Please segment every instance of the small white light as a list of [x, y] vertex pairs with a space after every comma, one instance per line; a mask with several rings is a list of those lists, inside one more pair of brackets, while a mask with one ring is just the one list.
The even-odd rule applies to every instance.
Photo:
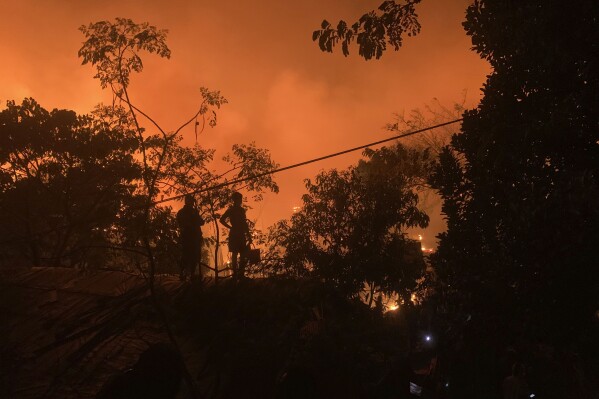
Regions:
[[428, 341], [426, 342], [431, 341], [431, 336], [429, 335], [428, 334], [425, 338], [425, 340]]
[[534, 398], [536, 395], [533, 393], [529, 395], [530, 398]]

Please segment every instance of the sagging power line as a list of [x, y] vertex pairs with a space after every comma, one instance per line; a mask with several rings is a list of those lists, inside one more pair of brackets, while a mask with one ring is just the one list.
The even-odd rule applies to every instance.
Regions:
[[348, 149], [291, 165], [254, 175], [217, 184], [203, 189], [195, 190], [174, 196], [155, 201], [150, 204], [154, 205], [175, 200], [180, 199], [190, 194], [198, 194], [214, 190], [220, 188], [256, 179], [288, 170], [314, 163], [342, 155], [371, 147], [395, 140], [424, 132], [456, 123], [461, 122], [464, 118], [460, 118], [451, 121], [409, 132]]

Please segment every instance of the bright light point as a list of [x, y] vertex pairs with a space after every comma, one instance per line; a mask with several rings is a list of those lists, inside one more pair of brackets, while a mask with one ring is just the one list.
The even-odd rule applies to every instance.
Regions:
[[431, 336], [429, 335], [428, 334], [425, 338], [426, 341], [429, 342], [431, 341]]
[[301, 207], [299, 206], [293, 206], [292, 211], [293, 209], [293, 213], [296, 213], [300, 211], [301, 209]]
[[422, 238], [422, 235], [419, 234], [418, 237], [418, 238], [421, 242]]
[[394, 311], [398, 309], [400, 307], [397, 305], [392, 305], [387, 308], [389, 312], [390, 311]]
[[413, 304], [417, 304], [418, 302], [418, 298], [415, 293], [412, 293], [411, 296], [410, 300]]
[[530, 394], [529, 397], [531, 398], [533, 398], [537, 395], [534, 394]]

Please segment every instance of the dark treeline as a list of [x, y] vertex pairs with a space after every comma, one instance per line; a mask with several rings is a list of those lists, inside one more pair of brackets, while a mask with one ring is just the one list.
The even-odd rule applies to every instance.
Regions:
[[[599, 3], [587, 0], [569, 2], [551, 1], [514, 2], [477, 0], [467, 8], [464, 28], [472, 40], [473, 49], [493, 67], [483, 87], [484, 96], [477, 108], [465, 112], [461, 131], [453, 136], [432, 168], [429, 182], [442, 198], [448, 230], [439, 236], [439, 247], [432, 261], [441, 283], [434, 299], [437, 310], [436, 320], [444, 330], [449, 372], [456, 382], [449, 391], [452, 398], [491, 397], [498, 391], [499, 375], [510, 375], [509, 365], [519, 362], [518, 376], [526, 379], [536, 397], [568, 398], [597, 397], [599, 341], [599, 278], [597, 249], [599, 242], [599, 123]], [[407, 0], [403, 2], [385, 1], [378, 10], [364, 15], [352, 26], [342, 21], [335, 27], [325, 20], [313, 36], [323, 51], [332, 52], [338, 43], [347, 56], [350, 44], [356, 39], [361, 57], [379, 59], [390, 44], [397, 50], [402, 45], [402, 35], [413, 36], [421, 32], [415, 9], [420, 0]]]

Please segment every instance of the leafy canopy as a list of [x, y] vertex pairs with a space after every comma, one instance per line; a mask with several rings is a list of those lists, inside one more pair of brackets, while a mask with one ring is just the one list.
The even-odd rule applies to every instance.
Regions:
[[158, 29], [146, 22], [138, 24], [129, 19], [117, 17], [115, 22], [103, 21], [91, 23], [87, 26], [82, 25], [79, 29], [87, 38], [77, 55], [82, 58], [82, 65], [90, 63], [96, 67], [97, 72], [94, 77], [100, 80], [103, 89], [118, 82], [126, 88], [130, 81], [130, 73], [135, 72], [142, 72], [144, 63], [138, 53], [143, 50], [164, 58], [170, 58], [171, 53], [166, 43], [167, 30]]
[[374, 291], [400, 292], [408, 297], [423, 269], [419, 243], [414, 254], [414, 247], [403, 233], [407, 227], [426, 227], [430, 218], [418, 207], [418, 192], [428, 159], [428, 153], [409, 149], [398, 144], [377, 150], [365, 150], [366, 159], [343, 171], [333, 170], [319, 173], [314, 182], [306, 179], [307, 193], [302, 197], [303, 205], [292, 217], [290, 221], [280, 222], [275, 230], [271, 231], [271, 256], [279, 259], [270, 264], [273, 273], [283, 272], [301, 276], [308, 275], [326, 280], [341, 289], [347, 296], [357, 295], [366, 283], [372, 286]]
[[127, 117], [122, 114], [108, 118], [103, 109], [98, 107], [91, 115], [78, 115], [72, 111], [55, 109], [49, 112], [32, 99], [26, 99], [19, 105], [9, 100], [6, 108], [0, 111], [0, 201], [1, 237], [8, 240], [5, 254], [24, 256], [37, 266], [45, 258], [55, 264], [65, 252], [80, 258], [82, 246], [107, 244], [105, 232], [121, 216], [121, 210], [129, 204], [136, 191], [136, 182], [141, 178], [141, 168], [134, 156], [138, 146], [134, 131], [124, 123], [114, 123], [115, 119]]
[[530, 328], [557, 332], [591, 318], [599, 289], [599, 280], [596, 269], [599, 215], [596, 204], [599, 188], [599, 116], [597, 105], [599, 94], [599, 71], [596, 67], [599, 38], [596, 22], [599, 6], [595, 1], [577, 1], [565, 8], [561, 2], [543, 1], [512, 3], [497, 1], [475, 1], [468, 9], [464, 26], [477, 52], [493, 66], [483, 89], [484, 96], [478, 108], [465, 113], [462, 132], [454, 136], [450, 146], [445, 149], [435, 170], [432, 181], [443, 197], [449, 230], [441, 236], [437, 265], [455, 291], [485, 296], [485, 302], [475, 302], [477, 312], [482, 318], [488, 308], [501, 309], [509, 299]]
[[366, 60], [374, 58], [379, 59], [387, 48], [387, 43], [397, 51], [402, 45], [404, 33], [409, 37], [417, 35], [421, 28], [414, 6], [421, 0], [405, 0], [405, 2], [385, 1], [379, 6], [378, 11], [371, 11], [361, 16], [358, 21], [349, 26], [345, 21], [340, 20], [335, 28], [326, 20], [322, 21], [321, 28], [313, 32], [312, 41], [318, 41], [320, 50], [332, 53], [335, 46], [340, 42], [344, 56], [349, 56], [349, 45], [355, 40], [359, 48], [359, 55]]

